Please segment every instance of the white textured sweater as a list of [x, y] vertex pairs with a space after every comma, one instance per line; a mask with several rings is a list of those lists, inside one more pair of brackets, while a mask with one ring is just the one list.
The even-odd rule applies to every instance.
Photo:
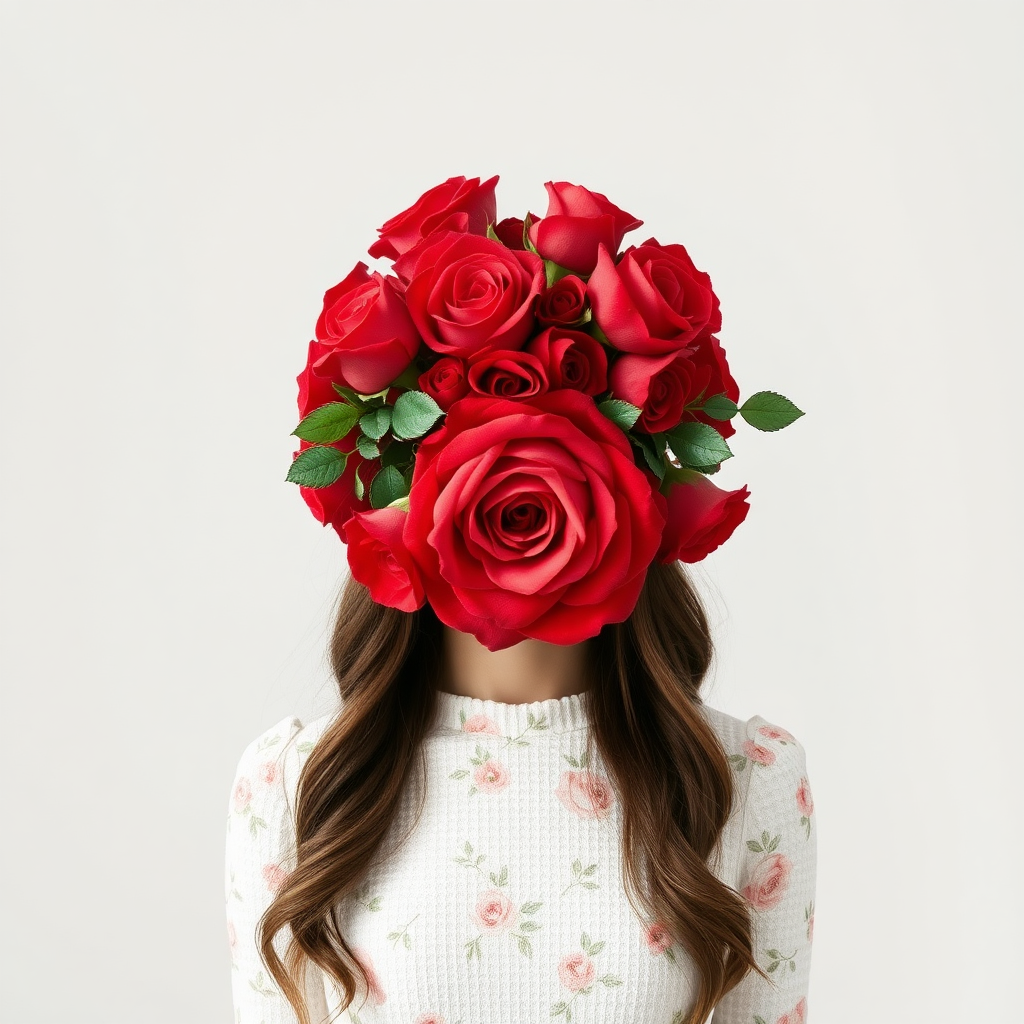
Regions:
[[[344, 933], [373, 981], [336, 1020], [353, 1024], [531, 1024], [561, 1020], [578, 1024], [679, 1024], [694, 1002], [697, 972], [686, 951], [656, 922], [638, 919], [625, 894], [620, 869], [621, 809], [601, 763], [583, 763], [590, 695], [586, 693], [516, 705], [441, 692], [438, 718], [425, 742], [426, 798], [422, 816], [400, 852], [384, 866], [372, 865], [358, 895], [344, 903]], [[755, 955], [770, 981], [751, 972], [719, 1002], [710, 1019], [715, 1024], [798, 1024], [807, 1020], [807, 991], [813, 926], [816, 834], [803, 746], [788, 732], [755, 715], [746, 722], [705, 705], [703, 711], [723, 742], [734, 773], [736, 797], [718, 857], [708, 862], [718, 877], [744, 895], [752, 908]], [[255, 942], [256, 924], [294, 861], [294, 802], [299, 769], [332, 717], [327, 715], [305, 724], [289, 716], [248, 744], [238, 764], [228, 812], [225, 880], [235, 1024], [295, 1024], [296, 1016], [260, 960]], [[338, 1012], [340, 994], [320, 970], [309, 964], [306, 998], [315, 1024]], [[398, 827], [402, 835], [415, 816], [419, 793], [404, 800]], [[283, 956], [288, 928], [274, 939]]]

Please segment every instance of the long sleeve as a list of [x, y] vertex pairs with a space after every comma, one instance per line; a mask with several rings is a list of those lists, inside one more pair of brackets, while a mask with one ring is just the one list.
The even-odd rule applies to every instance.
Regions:
[[752, 908], [754, 954], [758, 964], [768, 973], [769, 982], [752, 971], [717, 1004], [711, 1024], [804, 1024], [808, 1020], [807, 1001], [813, 930], [816, 863], [816, 830], [804, 748], [789, 732], [756, 715], [749, 720], [742, 749], [729, 759], [740, 780], [746, 772], [747, 796], [742, 822], [736, 886]]
[[[263, 963], [256, 942], [257, 924], [289, 871], [294, 867], [293, 795], [298, 773], [300, 752], [306, 745], [296, 740], [303, 726], [299, 718], [286, 718], [251, 742], [240, 757], [230, 796], [227, 821], [225, 857], [225, 894], [228, 938], [231, 955], [232, 987], [235, 1024], [297, 1024], [297, 1015]], [[328, 1014], [321, 971], [310, 963], [306, 972], [306, 999], [313, 1024], [323, 1021]], [[274, 945], [282, 959], [291, 932], [287, 927], [275, 936]]]

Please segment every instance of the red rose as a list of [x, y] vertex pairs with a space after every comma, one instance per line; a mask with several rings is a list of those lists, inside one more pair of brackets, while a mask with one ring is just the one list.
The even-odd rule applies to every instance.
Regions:
[[466, 376], [466, 368], [462, 359], [444, 355], [418, 377], [418, 388], [433, 397], [442, 410], [447, 411], [452, 403], [469, 393], [469, 385]]
[[598, 411], [592, 398], [574, 390], [562, 389], [518, 401], [469, 396], [453, 404], [441, 428], [425, 437], [418, 450], [404, 532], [405, 543], [422, 572], [428, 602], [445, 624], [475, 635], [489, 649], [498, 650], [530, 637], [560, 644], [576, 643], [597, 634], [605, 623], [625, 620], [632, 611], [659, 543], [664, 522], [647, 476], [634, 463], [631, 447], [623, 431]]
[[642, 221], [625, 212], [610, 202], [604, 195], [567, 182], [548, 182], [544, 185], [549, 197], [549, 205], [544, 217], [530, 226], [529, 237], [535, 248], [544, 258], [579, 274], [589, 274], [594, 269], [600, 244], [604, 244], [613, 254], [617, 252], [625, 233], [642, 225]]
[[617, 264], [614, 258], [614, 251], [602, 246], [587, 288], [595, 320], [613, 346], [628, 352], [653, 355], [679, 350], [695, 339], [703, 329], [712, 334], [722, 326], [719, 303], [707, 274], [696, 269], [684, 247], [677, 244], [661, 245], [651, 237], [640, 246], [627, 248]]
[[313, 366], [319, 363], [323, 365], [324, 357], [333, 351], [330, 347], [312, 340], [308, 344], [306, 366], [296, 378], [298, 389], [298, 408], [300, 420], [313, 410], [327, 403], [339, 400], [339, 396], [332, 385], [332, 379], [341, 384], [348, 383], [339, 375], [331, 376], [322, 376], [313, 371]]
[[[330, 525], [343, 540], [342, 528], [350, 516], [357, 512], [369, 509], [370, 505], [368, 490], [362, 499], [357, 499], [353, 491], [355, 472], [368, 461], [369, 467], [360, 471], [360, 478], [365, 484], [380, 467], [380, 459], [366, 460], [355, 449], [360, 430], [358, 425], [343, 438], [332, 445], [340, 451], [349, 452], [344, 471], [336, 481], [327, 487], [316, 488], [300, 485], [299, 489], [303, 499], [317, 520], [325, 526]], [[310, 446], [310, 442], [300, 440], [299, 449], [293, 453], [293, 458]]]
[[535, 298], [544, 287], [545, 277], [542, 259], [530, 252], [510, 250], [499, 242], [480, 236], [446, 232], [427, 239], [403, 260], [403, 273], [409, 273], [406, 298], [412, 319], [427, 345], [444, 354], [467, 356], [483, 349], [513, 349], [521, 347], [533, 329], [534, 321], [532, 310]]
[[647, 356], [625, 353], [614, 360], [610, 375], [611, 390], [614, 397], [623, 399], [641, 408], [641, 413], [635, 425], [637, 430], [654, 433], [670, 429], [680, 422], [685, 404], [699, 394], [698, 380], [707, 380], [707, 372], [699, 377], [688, 354], [669, 353], [658, 356]]
[[509, 398], [528, 398], [548, 390], [548, 379], [543, 365], [535, 355], [519, 350], [486, 350], [470, 357], [468, 368], [468, 382], [471, 389], [481, 395]]
[[494, 232], [502, 243], [512, 250], [525, 250], [524, 237], [524, 220], [513, 217], [508, 217], [494, 225]]
[[538, 321], [543, 324], [558, 326], [571, 326], [580, 322], [586, 310], [586, 285], [580, 278], [573, 275], [566, 275], [544, 292], [538, 300], [535, 314]]
[[[312, 488], [300, 484], [299, 489], [303, 499], [318, 521], [324, 525], [332, 525], [337, 531], [353, 512], [370, 508], [368, 494], [361, 500], [355, 499], [352, 489], [355, 471], [366, 461], [354, 450], [360, 430], [358, 426], [333, 445], [341, 451], [351, 451], [342, 476], [333, 484], [325, 488]], [[315, 341], [309, 341], [306, 367], [296, 378], [298, 386], [298, 410], [300, 419], [324, 404], [341, 400], [332, 386], [332, 378], [338, 383], [346, 383], [343, 379], [322, 377], [312, 369], [330, 349]], [[360, 474], [363, 479], [368, 479], [379, 466], [379, 460], [372, 460], [373, 466]], [[310, 442], [300, 440], [300, 446], [293, 456], [311, 446]]]
[[[705, 388], [705, 398], [724, 393], [730, 400], [739, 403], [739, 388], [729, 369], [725, 352], [718, 338], [712, 335], [705, 333], [695, 341], [691, 358], [697, 369], [698, 376], [694, 382], [696, 393]], [[735, 427], [730, 420], [716, 420], [701, 412], [687, 414], [714, 427], [726, 439], [735, 434]]]
[[368, 394], [378, 392], [394, 381], [411, 362], [419, 347], [420, 339], [402, 297], [396, 289], [397, 279], [376, 273], [368, 274], [366, 265], [360, 261], [343, 281], [325, 293], [323, 308], [316, 325], [316, 338], [324, 344], [326, 351], [312, 368], [325, 377], [338, 372], [358, 393]]
[[430, 233], [443, 230], [484, 234], [488, 223], [493, 223], [496, 216], [495, 186], [499, 176], [494, 176], [481, 185], [479, 177], [469, 179], [459, 176], [450, 178], [426, 192], [409, 208], [389, 220], [378, 230], [380, 237], [368, 250], [369, 256], [395, 259], [410, 249]]
[[726, 541], [747, 515], [749, 491], [746, 485], [737, 490], [727, 491], [718, 487], [703, 474], [695, 470], [683, 469], [674, 473], [678, 481], [671, 484], [667, 494], [668, 508], [664, 533], [657, 556], [661, 562], [669, 563], [677, 559], [690, 563], [699, 561]]
[[538, 357], [545, 370], [550, 388], [571, 388], [593, 396], [607, 390], [607, 357], [603, 346], [591, 336], [583, 332], [551, 327], [527, 342], [525, 350]]
[[355, 514], [345, 524], [342, 531], [347, 547], [347, 558], [353, 577], [368, 587], [373, 601], [408, 612], [414, 611], [424, 605], [425, 595], [419, 572], [404, 544], [402, 536], [406, 513], [398, 508], [385, 507]]

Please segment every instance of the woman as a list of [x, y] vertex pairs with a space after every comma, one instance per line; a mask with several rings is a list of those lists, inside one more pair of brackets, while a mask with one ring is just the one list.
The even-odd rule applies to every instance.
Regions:
[[[546, 1021], [789, 1024], [806, 1020], [817, 838], [803, 747], [789, 732], [758, 715], [744, 721], [707, 706], [699, 694], [714, 650], [706, 617], [685, 569], [722, 543], [746, 514], [746, 490], [723, 492], [705, 478], [725, 459], [737, 392], [717, 342], [717, 300], [681, 248], [649, 242], [618, 255], [621, 234], [640, 223], [599, 195], [565, 183], [548, 183], [549, 209], [542, 221], [495, 224], [492, 181], [458, 178], [431, 190], [384, 227], [371, 253], [395, 259], [395, 280], [357, 269], [328, 294], [299, 388], [301, 447], [290, 474], [315, 514], [345, 541], [352, 575], [341, 594], [331, 650], [341, 709], [306, 724], [289, 716], [248, 745], [238, 764], [228, 821], [226, 882], [236, 1024], [325, 1021], [487, 1024]], [[768, 418], [753, 396], [738, 411], [762, 430], [787, 425]], [[553, 333], [553, 316], [576, 317]], [[658, 294], [637, 295], [637, 279]]]

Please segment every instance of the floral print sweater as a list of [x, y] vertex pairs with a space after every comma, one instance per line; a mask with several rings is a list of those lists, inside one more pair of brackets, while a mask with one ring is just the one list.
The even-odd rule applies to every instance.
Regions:
[[[577, 1024], [681, 1024], [693, 1004], [697, 972], [685, 949], [656, 921], [638, 919], [625, 894], [620, 869], [621, 808], [601, 763], [587, 763], [585, 751], [589, 693], [512, 705], [439, 691], [439, 714], [424, 744], [427, 770], [423, 813], [394, 859], [370, 868], [360, 890], [341, 905], [345, 936], [372, 981], [339, 1017], [340, 993], [322, 971], [309, 964], [305, 993], [314, 1024], [330, 1018], [346, 1024], [535, 1024], [541, 1020]], [[800, 1024], [807, 1021], [807, 995], [814, 916], [816, 827], [803, 747], [789, 732], [757, 715], [745, 721], [705, 705], [702, 710], [723, 742], [734, 777], [736, 797], [718, 854], [708, 861], [717, 876], [742, 894], [752, 910], [754, 953], [768, 980], [752, 972], [722, 998], [709, 1019], [714, 1024]], [[298, 1019], [261, 961], [255, 942], [257, 921], [294, 864], [294, 798], [299, 769], [333, 716], [303, 722], [288, 717], [253, 740], [241, 754], [228, 805], [225, 890], [235, 1024], [293, 1024]], [[405, 799], [397, 825], [402, 835], [414, 823], [420, 792]], [[283, 957], [288, 928], [274, 939]]]

